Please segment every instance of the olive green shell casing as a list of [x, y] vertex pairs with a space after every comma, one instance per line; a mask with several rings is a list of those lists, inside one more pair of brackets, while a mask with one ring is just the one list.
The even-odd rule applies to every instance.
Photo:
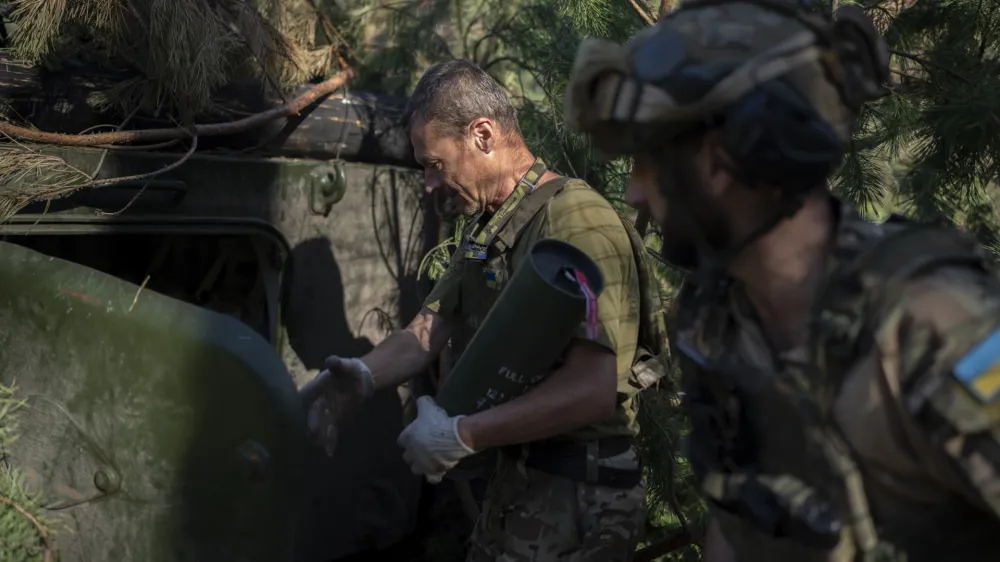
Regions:
[[560, 359], [574, 334], [585, 319], [588, 312], [588, 299], [573, 273], [582, 273], [593, 296], [593, 307], [604, 288], [604, 278], [596, 264], [584, 252], [569, 244], [555, 239], [542, 239], [532, 247], [527, 258], [521, 263], [440, 389], [436, 401], [451, 416], [472, 414], [495, 406], [521, 395], [544, 378]]

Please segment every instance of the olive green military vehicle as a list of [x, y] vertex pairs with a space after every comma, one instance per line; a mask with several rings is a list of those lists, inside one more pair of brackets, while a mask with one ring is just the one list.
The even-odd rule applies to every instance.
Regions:
[[[232, 562], [322, 562], [385, 548], [414, 529], [420, 484], [401, 460], [395, 440], [406, 419], [409, 400], [404, 391], [384, 394], [342, 428], [336, 456], [328, 460], [307, 438], [297, 388], [321, 367], [325, 355], [360, 355], [419, 307], [415, 270], [438, 230], [423, 209], [421, 176], [405, 168], [304, 159], [234, 155], [196, 154], [178, 168], [151, 179], [80, 191], [67, 198], [29, 205], [0, 228], [0, 382], [17, 384], [18, 397], [27, 401], [19, 413], [19, 439], [3, 456], [40, 496], [61, 562], [193, 561]], [[100, 170], [99, 177], [120, 177], [157, 171], [178, 160], [180, 153], [45, 148], [81, 170]]]

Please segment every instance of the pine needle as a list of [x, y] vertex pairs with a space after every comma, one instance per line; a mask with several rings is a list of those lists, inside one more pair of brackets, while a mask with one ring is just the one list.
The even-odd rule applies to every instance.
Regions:
[[209, 112], [214, 106], [213, 95], [220, 87], [247, 77], [258, 77], [279, 93], [284, 89], [313, 78], [323, 78], [333, 70], [334, 60], [328, 49], [317, 49], [314, 44], [316, 12], [303, 0], [20, 0], [10, 17], [16, 27], [10, 38], [13, 55], [35, 64], [94, 65], [122, 70], [130, 77], [91, 98], [99, 109], [117, 109], [124, 115], [138, 108], [150, 113], [165, 112], [183, 121]]
[[[5, 562], [52, 562], [56, 555], [52, 540], [52, 525], [43, 514], [38, 497], [27, 489], [20, 473], [15, 467], [5, 462], [0, 462], [0, 551]], [[16, 397], [16, 386], [0, 384], [0, 448], [6, 448], [16, 440], [18, 434], [17, 411], [25, 405], [25, 401]]]
[[0, 222], [6, 221], [18, 211], [32, 202], [59, 198], [90, 184], [92, 178], [83, 172], [65, 163], [61, 158], [40, 153], [16, 144], [0, 144]]

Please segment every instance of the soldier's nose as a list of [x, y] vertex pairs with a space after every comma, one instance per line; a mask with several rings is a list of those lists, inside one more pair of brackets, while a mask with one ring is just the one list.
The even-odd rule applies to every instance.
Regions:
[[441, 180], [435, 175], [425, 173], [425, 189], [428, 194], [432, 193], [439, 188], [442, 184]]

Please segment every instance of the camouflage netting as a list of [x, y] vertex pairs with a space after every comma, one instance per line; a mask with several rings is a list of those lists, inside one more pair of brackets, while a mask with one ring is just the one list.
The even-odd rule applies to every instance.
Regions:
[[213, 93], [229, 83], [254, 77], [263, 78], [271, 89], [296, 85], [330, 73], [337, 61], [334, 47], [315, 47], [318, 12], [311, 0], [8, 0], [12, 32], [10, 36], [11, 53], [17, 58], [52, 70], [77, 65], [121, 73], [122, 81], [92, 97], [98, 107], [118, 109], [123, 116], [137, 111], [156, 112], [183, 118], [194, 118], [214, 109]]
[[[20, 63], [58, 75], [84, 77], [89, 81], [87, 103], [116, 123], [105, 126], [103, 131], [132, 128], [136, 116], [154, 117], [176, 125], [225, 121], [248, 116], [228, 102], [232, 92], [224, 89], [232, 84], [266, 93], [273, 99], [284, 98], [283, 91], [331, 75], [347, 66], [338, 50], [339, 34], [323, 16], [313, 0], [0, 0], [0, 9], [9, 32], [7, 54]], [[83, 188], [95, 186], [96, 170], [80, 171], [0, 131], [0, 223], [31, 202], [53, 200]], [[21, 121], [17, 111], [10, 111], [5, 99], [2, 117], [12, 125], [31, 128], [31, 124]], [[321, 30], [327, 45], [317, 46], [317, 30]], [[152, 148], [158, 144], [139, 143]], [[185, 138], [184, 144], [197, 145]]]
[[34, 201], [46, 201], [57, 198], [91, 183], [91, 177], [86, 173], [70, 166], [58, 157], [43, 154], [29, 148], [14, 144], [0, 144], [0, 221], [5, 220], [26, 205]]
[[53, 548], [53, 534], [50, 522], [42, 515], [37, 498], [27, 491], [16, 468], [8, 464], [5, 451], [16, 439], [17, 433], [16, 412], [24, 403], [15, 397], [15, 387], [0, 385], [0, 562], [50, 562], [55, 560], [55, 552]]

